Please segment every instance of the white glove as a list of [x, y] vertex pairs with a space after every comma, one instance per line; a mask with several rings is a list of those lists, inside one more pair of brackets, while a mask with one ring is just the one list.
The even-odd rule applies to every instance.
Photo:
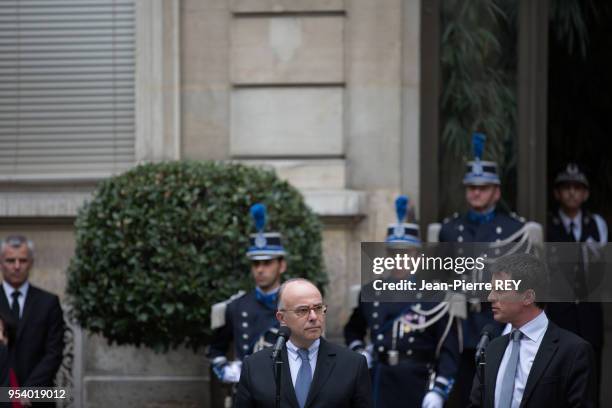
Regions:
[[433, 391], [429, 391], [425, 396], [422, 403], [422, 408], [443, 408], [445, 402], [443, 397], [438, 393]]
[[363, 349], [358, 352], [366, 358], [366, 360], [368, 369], [372, 368], [372, 364], [373, 360], [372, 355], [368, 350], [364, 349]]
[[238, 383], [240, 378], [242, 362], [240, 361], [232, 361], [226, 365], [223, 369], [223, 376], [222, 381], [226, 383]]

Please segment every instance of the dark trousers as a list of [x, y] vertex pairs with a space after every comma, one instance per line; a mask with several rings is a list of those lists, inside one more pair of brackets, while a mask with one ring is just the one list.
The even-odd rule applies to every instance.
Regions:
[[468, 406], [473, 381], [476, 370], [475, 359], [475, 349], [464, 349], [461, 355], [458, 374], [455, 384], [449, 398], [447, 405], [450, 408], [464, 408]]
[[411, 361], [400, 361], [398, 365], [392, 366], [378, 362], [371, 371], [373, 390], [374, 408], [420, 408], [424, 397], [427, 391], [429, 372], [428, 365]]
[[595, 348], [594, 351], [595, 364], [596, 378], [596, 398], [595, 403], [596, 401], [596, 407], [600, 407], [601, 405], [600, 401], [601, 397], [601, 384], [602, 362], [602, 348]]

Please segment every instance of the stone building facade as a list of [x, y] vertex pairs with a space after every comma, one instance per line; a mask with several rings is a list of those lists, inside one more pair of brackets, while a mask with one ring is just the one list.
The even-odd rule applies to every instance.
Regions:
[[[359, 242], [383, 239], [386, 225], [394, 219], [393, 200], [398, 193], [407, 193], [418, 207], [420, 189], [420, 67], [421, 1], [411, 0], [132, 0], [99, 0], [103, 7], [117, 2], [133, 6], [134, 64], [133, 164], [150, 161], [190, 159], [199, 160], [230, 160], [275, 168], [279, 175], [300, 189], [309, 205], [323, 220], [324, 257], [330, 280], [329, 293], [328, 337], [340, 339], [342, 326], [349, 316], [349, 286], [359, 282]], [[144, 349], [110, 346], [104, 340], [75, 328], [74, 407], [206, 406], [208, 371], [203, 355], [180, 349], [161, 356]], [[65, 272], [74, 248], [74, 218], [99, 179], [120, 170], [94, 173], [84, 168], [61, 173], [0, 171], [0, 235], [20, 231], [36, 241], [37, 257], [31, 280], [64, 297], [66, 279]]]

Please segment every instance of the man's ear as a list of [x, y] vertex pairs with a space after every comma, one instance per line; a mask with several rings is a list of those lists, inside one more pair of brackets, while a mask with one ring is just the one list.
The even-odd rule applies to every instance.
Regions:
[[558, 188], [554, 188], [553, 192], [554, 194], [554, 198], [558, 201], [560, 201], [560, 193]]
[[284, 312], [280, 311], [278, 311], [276, 312], [276, 316], [277, 320], [282, 324], [280, 325], [286, 325], [286, 323], [284, 319]]
[[501, 190], [499, 186], [500, 185], [496, 185], [495, 187], [494, 196], [494, 200], [496, 203], [500, 200], [501, 196]]
[[535, 303], [536, 299], [536, 295], [533, 289], [527, 289], [525, 292], [524, 301], [523, 299], [523, 304], [527, 306], [532, 304]]
[[280, 258], [280, 272], [281, 274], [285, 272], [287, 268], [287, 263], [285, 259], [286, 258], [282, 258], [281, 260]]

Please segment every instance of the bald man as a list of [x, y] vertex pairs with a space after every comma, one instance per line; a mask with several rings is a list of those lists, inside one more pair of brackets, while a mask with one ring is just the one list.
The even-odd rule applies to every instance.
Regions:
[[[304, 279], [290, 279], [280, 287], [278, 309], [276, 316], [281, 325], [291, 328], [291, 335], [281, 353], [282, 362], [281, 387], [281, 406], [295, 408], [372, 408], [371, 386], [365, 357], [348, 349], [327, 342], [322, 336], [325, 326], [325, 314], [328, 308], [323, 302], [321, 293], [313, 283]], [[275, 382], [271, 349], [265, 349], [248, 357], [244, 361], [235, 403], [236, 408], [275, 407]]]

